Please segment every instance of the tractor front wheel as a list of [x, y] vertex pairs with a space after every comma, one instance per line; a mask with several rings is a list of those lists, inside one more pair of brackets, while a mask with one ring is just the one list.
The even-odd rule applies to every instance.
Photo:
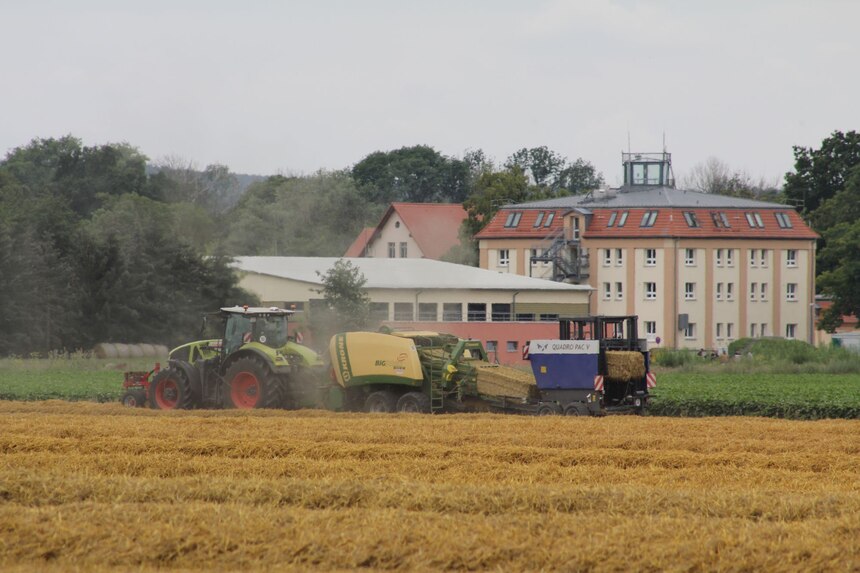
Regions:
[[149, 403], [151, 408], [161, 410], [190, 409], [195, 405], [189, 380], [181, 369], [169, 367], [157, 373], [150, 384], [149, 393]]
[[281, 382], [260, 359], [252, 357], [244, 357], [235, 361], [228, 369], [224, 378], [225, 386], [223, 394], [225, 407], [240, 409], [269, 408], [279, 408], [282, 403], [282, 387]]
[[146, 391], [143, 389], [127, 390], [122, 396], [120, 400], [123, 405], [127, 407], [142, 407], [146, 405]]

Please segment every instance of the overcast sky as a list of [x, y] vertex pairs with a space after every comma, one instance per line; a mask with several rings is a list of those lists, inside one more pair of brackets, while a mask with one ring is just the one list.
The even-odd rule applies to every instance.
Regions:
[[0, 0], [0, 155], [35, 138], [72, 134], [88, 145], [127, 141], [155, 161], [172, 154], [200, 166], [221, 162], [237, 173], [299, 173], [350, 166], [371, 152], [424, 143], [449, 156], [480, 148], [501, 162], [517, 148], [544, 145], [572, 159], [580, 157], [592, 162], [611, 184], [619, 183], [621, 150], [646, 151], [661, 151], [664, 134], [677, 177], [712, 156], [755, 177], [778, 178], [793, 166], [792, 145], [816, 146], [834, 130], [860, 129], [860, 2], [827, 0], [785, 1], [514, 1], [378, 0], [346, 1], [30, 1]]

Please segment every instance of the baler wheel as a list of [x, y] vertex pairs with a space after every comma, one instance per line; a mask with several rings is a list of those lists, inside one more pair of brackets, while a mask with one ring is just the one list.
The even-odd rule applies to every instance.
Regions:
[[266, 408], [279, 408], [282, 404], [282, 388], [281, 381], [264, 365], [260, 359], [246, 356], [235, 361], [228, 369], [224, 378], [225, 386], [223, 394], [225, 407], [241, 409]]
[[149, 403], [151, 408], [163, 410], [190, 409], [195, 405], [190, 383], [184, 372], [179, 368], [169, 367], [158, 372], [152, 380], [149, 390]]
[[565, 406], [564, 411], [564, 416], [588, 416], [588, 411], [587, 407], [583, 404], [577, 403], [572, 403]]
[[123, 405], [127, 407], [142, 407], [146, 405], [146, 391], [142, 389], [136, 390], [127, 390], [122, 396], [120, 400]]
[[397, 412], [406, 413], [430, 413], [431, 409], [431, 405], [430, 398], [425, 394], [421, 392], [408, 392], [399, 398], [396, 405]]
[[554, 404], [542, 404], [537, 411], [537, 416], [561, 415], [561, 410], [559, 406]]
[[397, 397], [393, 392], [384, 390], [371, 393], [365, 400], [365, 412], [374, 413], [391, 413], [395, 411], [397, 406]]

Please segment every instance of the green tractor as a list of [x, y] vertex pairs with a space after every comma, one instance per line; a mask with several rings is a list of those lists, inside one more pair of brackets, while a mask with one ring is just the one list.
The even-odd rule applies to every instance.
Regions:
[[[316, 381], [323, 378], [324, 366], [316, 352], [288, 337], [288, 317], [294, 312], [274, 307], [268, 308], [236, 306], [221, 309], [216, 320], [220, 337], [191, 342], [173, 349], [169, 355], [169, 366], [155, 373], [146, 390], [148, 403], [152, 408], [166, 410], [200, 408], [296, 408], [314, 406], [318, 403]], [[203, 327], [211, 326], [212, 320], [207, 317]]]

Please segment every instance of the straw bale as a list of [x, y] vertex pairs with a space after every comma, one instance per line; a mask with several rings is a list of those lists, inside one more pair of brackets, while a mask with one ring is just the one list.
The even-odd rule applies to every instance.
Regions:
[[117, 354], [117, 358], [127, 358], [131, 357], [129, 348], [129, 344], [119, 343], [115, 343], [114, 345]]
[[535, 396], [537, 392], [536, 382], [533, 374], [514, 368], [497, 365], [486, 362], [476, 362], [477, 371], [477, 389], [480, 394], [491, 396], [501, 396], [517, 398], [526, 398]]
[[637, 351], [606, 351], [606, 362], [607, 370], [606, 379], [614, 381], [628, 381], [640, 379], [645, 375], [645, 370], [644, 355]]
[[95, 356], [102, 359], [109, 358], [117, 358], [118, 354], [115, 345], [111, 343], [99, 343], [95, 345], [94, 350]]

